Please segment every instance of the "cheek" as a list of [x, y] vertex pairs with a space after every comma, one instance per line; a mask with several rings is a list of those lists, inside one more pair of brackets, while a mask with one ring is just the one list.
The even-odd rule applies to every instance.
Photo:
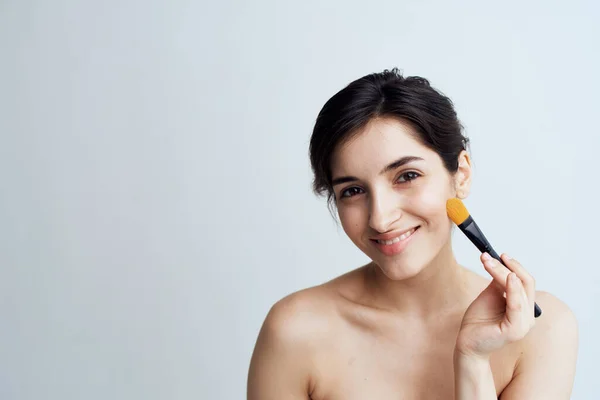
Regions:
[[343, 228], [347, 235], [351, 238], [360, 234], [360, 232], [364, 223], [363, 222], [364, 218], [363, 213], [358, 207], [354, 208], [350, 207], [343, 207], [342, 209], [338, 208], [338, 215]]
[[424, 187], [412, 196], [409, 201], [411, 209], [416, 211], [414, 212], [428, 222], [428, 223], [436, 225], [448, 225], [448, 218], [446, 208], [446, 202], [450, 195], [446, 190], [439, 190], [445, 186], [439, 185], [431, 185], [428, 187]]

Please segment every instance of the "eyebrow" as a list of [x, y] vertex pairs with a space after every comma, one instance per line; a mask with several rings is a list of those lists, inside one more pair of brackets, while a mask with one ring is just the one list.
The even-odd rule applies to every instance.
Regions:
[[[381, 176], [404, 165], [416, 161], [423, 161], [423, 158], [415, 156], [404, 156], [386, 166], [380, 173]], [[353, 176], [342, 176], [332, 180], [332, 186], [335, 186], [344, 183], [358, 181], [359, 179]]]

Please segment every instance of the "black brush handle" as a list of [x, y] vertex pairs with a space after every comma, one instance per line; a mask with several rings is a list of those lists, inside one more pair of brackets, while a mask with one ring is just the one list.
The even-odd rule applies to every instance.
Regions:
[[[482, 232], [477, 225], [470, 215], [462, 224], [458, 225], [463, 232], [476, 247], [483, 253], [487, 252], [493, 258], [499, 261], [502, 265], [506, 266], [499, 255], [498, 255]], [[542, 311], [536, 302], [534, 303], [534, 317], [537, 318], [542, 315]]]

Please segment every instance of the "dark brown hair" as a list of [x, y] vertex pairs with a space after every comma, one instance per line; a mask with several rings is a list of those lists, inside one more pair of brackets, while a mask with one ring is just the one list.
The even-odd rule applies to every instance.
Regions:
[[416, 76], [404, 77], [398, 69], [393, 69], [367, 75], [352, 82], [329, 99], [318, 114], [309, 145], [310, 160], [313, 173], [313, 190], [318, 195], [327, 195], [327, 203], [331, 206], [335, 197], [331, 183], [331, 159], [336, 147], [354, 136], [371, 120], [378, 117], [394, 117], [409, 123], [415, 131], [420, 142], [437, 153], [450, 173], [456, 172], [458, 165], [458, 155], [468, 147], [469, 140], [463, 133], [463, 128], [457, 117], [452, 101], [443, 94], [432, 87], [427, 79]]

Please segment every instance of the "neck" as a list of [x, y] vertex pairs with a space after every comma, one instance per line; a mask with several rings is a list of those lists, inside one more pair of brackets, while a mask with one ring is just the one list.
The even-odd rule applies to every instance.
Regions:
[[412, 277], [398, 281], [389, 279], [376, 264], [370, 263], [367, 267], [367, 278], [374, 303], [377, 307], [422, 320], [433, 318], [460, 310], [464, 311], [464, 302], [469, 299], [468, 290], [468, 271], [459, 265], [455, 258], [449, 241], [431, 263], [418, 274]]

